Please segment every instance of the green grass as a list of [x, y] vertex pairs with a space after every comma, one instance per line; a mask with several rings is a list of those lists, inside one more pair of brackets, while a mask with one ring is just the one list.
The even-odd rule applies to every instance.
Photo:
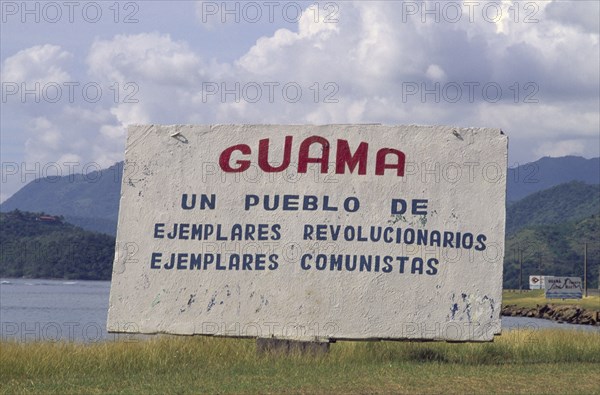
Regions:
[[515, 304], [520, 307], [534, 308], [537, 305], [549, 304], [558, 305], [576, 305], [589, 310], [600, 310], [600, 295], [591, 295], [582, 299], [546, 299], [544, 295], [544, 290], [534, 290], [521, 292], [504, 290], [503, 293], [503, 305]]
[[598, 375], [600, 371], [600, 337], [599, 333], [567, 332], [558, 330], [534, 331], [508, 331], [491, 343], [344, 342], [332, 344], [330, 353], [322, 356], [294, 355], [284, 356], [256, 355], [254, 340], [165, 336], [138, 342], [112, 342], [93, 344], [0, 342], [0, 394], [101, 394], [108, 393], [131, 394], [254, 393], [362, 393], [491, 394], [495, 393], [560, 394], [600, 394]]

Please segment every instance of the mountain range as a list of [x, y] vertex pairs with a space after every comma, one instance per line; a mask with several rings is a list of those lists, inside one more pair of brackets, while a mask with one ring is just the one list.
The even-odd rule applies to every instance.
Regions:
[[[0, 205], [0, 211], [5, 212], [16, 209], [64, 216], [65, 220], [85, 229], [115, 235], [117, 223], [121, 183], [124, 166], [123, 162], [119, 162], [109, 168], [83, 175], [67, 176], [59, 178], [40, 178], [29, 183]], [[566, 156], [557, 158], [544, 157], [534, 162], [510, 168], [507, 175], [507, 193], [508, 213], [507, 230], [513, 231], [530, 223], [546, 223], [538, 218], [530, 222], [520, 217], [527, 218], [531, 217], [521, 205], [511, 211], [512, 204], [534, 193], [571, 181], [579, 181], [589, 184], [600, 185], [600, 158], [587, 159], [574, 156]], [[575, 209], [587, 213], [595, 207]], [[511, 219], [513, 211], [519, 218]], [[585, 193], [591, 194], [591, 189]], [[570, 207], [569, 212], [574, 210]]]
[[562, 157], [544, 157], [534, 162], [529, 163], [509, 168], [507, 180], [507, 201], [509, 204], [517, 201], [535, 192], [547, 189], [560, 184], [572, 181], [580, 181], [589, 184], [600, 184], [600, 158], [586, 159], [582, 157], [572, 156], [566, 156]]
[[67, 222], [88, 230], [109, 234], [114, 236], [116, 232], [123, 167], [123, 162], [119, 162], [109, 168], [84, 174], [76, 174], [71, 176], [38, 178], [26, 185], [0, 205], [0, 212], [6, 212], [18, 209], [23, 211], [48, 213], [54, 215], [62, 215]]

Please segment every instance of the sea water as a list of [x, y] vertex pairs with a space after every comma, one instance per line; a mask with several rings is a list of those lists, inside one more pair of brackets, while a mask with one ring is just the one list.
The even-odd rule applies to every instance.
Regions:
[[[110, 281], [99, 281], [27, 279], [0, 279], [0, 339], [5, 340], [10, 339], [18, 341], [66, 341], [89, 342], [140, 339], [126, 334], [107, 333], [106, 326], [110, 287]], [[569, 330], [595, 331], [600, 334], [600, 326], [561, 324], [550, 320], [519, 317], [502, 317], [502, 330], [523, 329], [538, 329], [555, 328]]]

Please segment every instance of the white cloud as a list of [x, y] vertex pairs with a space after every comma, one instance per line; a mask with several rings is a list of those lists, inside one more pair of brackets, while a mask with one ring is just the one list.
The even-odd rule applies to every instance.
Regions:
[[33, 119], [29, 123], [27, 128], [30, 133], [29, 137], [26, 142], [26, 146], [27, 158], [29, 161], [42, 163], [49, 162], [55, 159], [54, 155], [64, 149], [63, 142], [63, 135], [56, 125], [51, 122], [47, 117], [38, 117]]
[[598, 34], [600, 29], [600, 2], [594, 1], [572, 1], [568, 2], [564, 1], [552, 1], [546, 8], [546, 15], [550, 18], [560, 23], [564, 23], [579, 27], [579, 28], [588, 33]]
[[437, 81], [442, 81], [446, 80], [446, 74], [443, 69], [439, 66], [435, 64], [432, 64], [427, 68], [426, 75], [429, 79]]
[[[470, 23], [467, 9], [458, 23], [423, 21], [421, 14], [406, 16], [402, 2], [340, 2], [337, 23], [325, 23], [323, 9], [317, 21], [308, 9], [293, 28], [281, 28], [263, 36], [246, 48], [233, 48], [232, 52], [243, 54], [236, 59], [225, 62], [206, 58], [199, 44], [204, 36], [180, 31], [176, 34], [153, 32], [122, 34], [100, 36], [90, 45], [85, 62], [89, 78], [105, 86], [107, 97], [112, 93], [106, 88], [117, 82], [121, 90], [119, 100], [106, 97], [98, 103], [66, 103], [17, 109], [23, 119], [34, 119], [27, 130], [26, 156], [32, 160], [55, 160], [65, 155], [108, 165], [123, 157], [126, 124], [139, 123], [357, 123], [363, 122], [437, 124], [501, 127], [509, 134], [514, 161], [534, 160], [541, 155], [579, 154], [589, 156], [598, 156], [600, 63], [597, 15], [589, 17], [599, 7], [578, 5], [573, 11], [563, 3], [527, 2], [536, 5], [535, 23], [525, 23], [524, 3], [503, 1], [503, 19], [496, 24], [483, 20], [481, 4]], [[66, 69], [74, 56], [60, 46], [47, 44], [21, 50], [3, 61], [2, 77], [14, 80], [67, 80], [72, 77]], [[447, 84], [458, 84], [463, 87], [462, 97], [455, 104], [443, 100]], [[287, 82], [301, 86], [302, 96], [296, 103], [284, 96], [283, 87]], [[495, 104], [481, 91], [486, 82], [496, 84], [503, 91]], [[248, 83], [262, 87], [262, 94], [255, 104], [243, 98]], [[123, 102], [125, 83], [134, 83], [133, 103]], [[243, 29], [242, 24], [216, 29], [209, 34], [228, 34], [228, 28]], [[516, 23], [508, 8], [521, 6], [520, 20]], [[421, 90], [413, 95], [404, 95], [407, 82]], [[472, 100], [465, 82], [478, 82]], [[433, 89], [438, 82], [442, 91], [422, 95], [423, 88]], [[236, 90], [236, 82], [241, 91], [221, 96], [223, 89]], [[266, 83], [276, 83], [272, 99]], [[207, 93], [208, 86], [220, 90], [213, 95]]]
[[91, 75], [101, 77], [113, 82], [117, 81], [122, 83], [149, 80], [170, 87], [186, 85], [200, 77], [202, 66], [199, 56], [191, 51], [186, 43], [173, 41], [169, 35], [156, 33], [143, 33], [134, 35], [117, 35], [111, 40], [97, 40], [92, 44], [87, 61]]
[[46, 44], [34, 46], [20, 51], [14, 55], [9, 57], [3, 62], [2, 73], [2, 78], [3, 82], [13, 82], [18, 84], [27, 83], [30, 90], [34, 83], [38, 82], [42, 85], [51, 82], [60, 84], [70, 80], [70, 74], [62, 68], [72, 57], [72, 55], [57, 45]]
[[126, 130], [125, 127], [108, 125], [102, 125], [100, 129], [100, 134], [109, 139], [116, 139], [121, 140], [125, 139], [126, 134]]
[[120, 125], [127, 126], [125, 125], [140, 123], [140, 124], [149, 123], [153, 122], [152, 118], [144, 108], [145, 107], [141, 104], [125, 103], [127, 104], [120, 104], [110, 109], [111, 114], [113, 114]]
[[[545, 14], [546, 2], [535, 3], [537, 23], [524, 23], [524, 9], [517, 24], [509, 9], [513, 4], [503, 3], [502, 26], [482, 19], [481, 8], [475, 13], [475, 21], [470, 23], [466, 15], [456, 23], [422, 23], [422, 14], [406, 18], [401, 5], [395, 2], [340, 3], [339, 22], [333, 24], [314, 19], [315, 12], [305, 11], [298, 24], [297, 31], [282, 29], [261, 38], [234, 63], [204, 62], [187, 44], [156, 33], [115, 37], [111, 40], [99, 41], [92, 46], [88, 60], [92, 72], [102, 78], [118, 78], [121, 82], [136, 79], [140, 85], [140, 104], [114, 106], [111, 110], [120, 125], [143, 122], [276, 122], [289, 123], [367, 122], [436, 124], [447, 123], [469, 126], [496, 126], [505, 129], [516, 143], [541, 138], [553, 140], [564, 139], [563, 133], [588, 133], [598, 127], [589, 105], [581, 105], [598, 85], [598, 64], [594, 57], [598, 50], [598, 35], [586, 33]], [[277, 82], [274, 102], [267, 101], [266, 86], [258, 103], [248, 103], [242, 95], [246, 83], [262, 84], [271, 81]], [[444, 102], [445, 83], [479, 82], [472, 101], [468, 89], [463, 84], [462, 98], [456, 103]], [[281, 97], [281, 86], [292, 81], [302, 87], [302, 100], [293, 104]], [[500, 87], [499, 101], [495, 104], [482, 89], [487, 82]], [[324, 103], [326, 82], [334, 83], [335, 103]], [[415, 84], [421, 91], [407, 98], [402, 95], [406, 83]], [[215, 95], [203, 95], [204, 83], [215, 83], [219, 90]], [[223, 89], [234, 90], [237, 82], [241, 88], [242, 98], [231, 93], [221, 97]], [[423, 89], [433, 89], [437, 81], [442, 93], [421, 95]], [[516, 152], [525, 154], [523, 143]], [[530, 145], [529, 155], [535, 154], [534, 145]], [[564, 74], [565, 69], [576, 71]]]
[[64, 153], [57, 161], [58, 163], [65, 164], [74, 163], [78, 163], [78, 164], [83, 162], [83, 159], [79, 155], [72, 153]]
[[562, 141], [550, 142], [545, 142], [538, 146], [535, 150], [536, 155], [540, 157], [548, 156], [551, 157], [559, 157], [569, 155], [582, 155], [586, 152], [585, 147], [585, 141], [581, 140], [560, 140]]

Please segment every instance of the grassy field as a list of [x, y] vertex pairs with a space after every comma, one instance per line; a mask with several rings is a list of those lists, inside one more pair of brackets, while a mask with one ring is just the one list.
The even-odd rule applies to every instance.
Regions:
[[492, 343], [339, 342], [332, 345], [330, 353], [322, 356], [294, 355], [288, 356], [256, 355], [254, 340], [229, 339], [205, 337], [163, 337], [137, 342], [112, 342], [91, 344], [0, 342], [0, 393], [7, 394], [118, 394], [267, 393], [310, 393], [489, 394], [499, 393], [510, 394], [600, 394], [600, 335], [593, 333], [554, 331], [514, 331], [506, 332]]
[[591, 295], [582, 299], [568, 299], [564, 300], [560, 299], [546, 299], [544, 295], [544, 290], [539, 290], [525, 291], [521, 292], [512, 290], [503, 290], [503, 306], [506, 305], [515, 304], [521, 307], [533, 308], [537, 305], [549, 304], [558, 305], [577, 305], [583, 308], [593, 310], [600, 310], [600, 295]]

